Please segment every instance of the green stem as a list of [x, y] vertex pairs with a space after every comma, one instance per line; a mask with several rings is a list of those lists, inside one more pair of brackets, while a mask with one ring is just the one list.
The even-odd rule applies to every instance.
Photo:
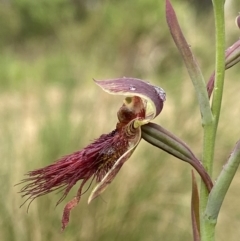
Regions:
[[214, 222], [216, 221], [221, 207], [226, 194], [233, 179], [238, 168], [240, 164], [240, 141], [238, 141], [235, 146], [235, 147], [230, 156], [228, 162], [224, 165], [222, 170], [209, 196], [207, 207], [205, 212], [205, 216], [208, 220], [212, 220]]
[[[203, 215], [205, 211], [206, 205], [207, 207], [208, 198], [209, 194], [206, 188], [203, 181], [201, 181], [200, 200], [200, 220], [201, 226], [200, 224], [201, 230], [200, 228], [201, 236], [201, 240], [204, 241], [210, 241], [214, 240], [214, 230], [215, 224], [208, 222], [208, 220], [205, 220]], [[212, 162], [214, 154], [215, 135], [214, 132], [213, 125], [214, 127], [213, 121], [211, 124], [207, 125], [204, 126], [204, 132], [203, 153], [203, 164], [210, 176], [212, 172]]]
[[[204, 126], [204, 132], [203, 155], [203, 164], [205, 168], [208, 172], [211, 177], [212, 171], [214, 152], [215, 142], [218, 124], [220, 114], [222, 98], [224, 80], [225, 64], [225, 36], [224, 13], [224, 0], [212, 0], [213, 4], [215, 21], [216, 37], [216, 59], [215, 68], [216, 70], [215, 81], [212, 104], [213, 122], [208, 124]], [[201, 227], [201, 241], [213, 241], [214, 239], [216, 220], [213, 221], [205, 218], [204, 213], [207, 205], [208, 197], [208, 193], [204, 184], [202, 183], [201, 187], [200, 200]]]
[[214, 123], [215, 131], [216, 132], [218, 124], [220, 114], [222, 98], [224, 82], [225, 66], [225, 33], [224, 12], [224, 0], [213, 0], [213, 3], [215, 11], [214, 10], [216, 25], [216, 67], [215, 82], [213, 99], [212, 104], [212, 111], [214, 119]]

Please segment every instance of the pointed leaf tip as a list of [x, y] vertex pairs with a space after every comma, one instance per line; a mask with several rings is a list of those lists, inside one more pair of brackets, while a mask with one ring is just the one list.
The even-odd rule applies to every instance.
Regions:
[[[166, 0], [166, 18], [168, 26], [172, 35], [176, 37], [179, 32], [180, 27], [178, 23], [177, 17], [173, 7], [170, 1], [168, 0]], [[175, 38], [174, 41], [176, 41]]]

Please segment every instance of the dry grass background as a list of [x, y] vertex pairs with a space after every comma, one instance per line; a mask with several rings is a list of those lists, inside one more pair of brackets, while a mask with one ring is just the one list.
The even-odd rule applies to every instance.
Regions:
[[[23, 9], [25, 5], [0, 3], [6, 10], [6, 16], [14, 16], [0, 31], [12, 40], [1, 41], [0, 72], [0, 157], [1, 162], [0, 175], [1, 186], [0, 207], [0, 240], [5, 241], [79, 240], [83, 241], [148, 240], [192, 240], [190, 213], [191, 183], [191, 167], [142, 141], [131, 158], [124, 166], [117, 177], [103, 195], [87, 206], [88, 193], [84, 195], [78, 207], [73, 211], [69, 225], [64, 233], [60, 232], [62, 210], [65, 202], [73, 197], [77, 189], [72, 190], [67, 199], [55, 208], [55, 204], [62, 194], [51, 194], [34, 201], [27, 214], [27, 206], [19, 207], [23, 201], [18, 193], [20, 187], [13, 186], [22, 179], [27, 171], [49, 164], [61, 156], [82, 148], [103, 133], [107, 133], [114, 129], [117, 120], [116, 113], [122, 102], [122, 98], [111, 96], [103, 92], [93, 83], [92, 78], [101, 79], [129, 76], [145, 79], [162, 87], [167, 92], [167, 100], [162, 113], [154, 122], [160, 124], [180, 137], [188, 143], [197, 156], [201, 157], [202, 136], [200, 118], [194, 91], [188, 76], [167, 29], [164, 17], [164, 4], [160, 1], [151, 0], [132, 5], [127, 1], [115, 2], [108, 1], [94, 2], [85, 5], [85, 16], [82, 21], [73, 19], [61, 22], [51, 22], [50, 31], [26, 35], [16, 18], [13, 6]], [[240, 86], [239, 67], [235, 67], [227, 71], [222, 112], [217, 139], [214, 169], [214, 178], [218, 175], [232, 148], [239, 137], [240, 99], [239, 94]], [[214, 68], [214, 28], [211, 10], [198, 16], [189, 2], [173, 1], [185, 34], [194, 51], [203, 70], [206, 79]], [[217, 227], [216, 240], [238, 240], [240, 235], [239, 225], [240, 221], [239, 195], [240, 175], [238, 171], [224, 202]], [[240, 36], [234, 25], [235, 12], [234, 1], [228, 3], [226, 16], [227, 32], [227, 44], [230, 45]]]

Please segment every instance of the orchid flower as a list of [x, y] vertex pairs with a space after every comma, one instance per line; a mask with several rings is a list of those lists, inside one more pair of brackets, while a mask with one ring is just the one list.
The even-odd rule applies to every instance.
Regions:
[[118, 122], [115, 129], [108, 134], [104, 134], [86, 147], [81, 150], [65, 156], [48, 166], [28, 172], [27, 177], [20, 182], [26, 184], [21, 190], [22, 196], [27, 196], [27, 200], [23, 204], [29, 200], [29, 206], [34, 199], [59, 189], [63, 190], [63, 194], [57, 203], [57, 205], [65, 199], [71, 189], [78, 181], [82, 181], [75, 197], [65, 205], [62, 218], [62, 229], [63, 231], [69, 222], [70, 213], [73, 208], [78, 204], [83, 193], [82, 189], [88, 180], [96, 180], [97, 185], [89, 196], [88, 203], [101, 194], [113, 180], [123, 165], [130, 157], [137, 146], [141, 139], [141, 126], [147, 124], [158, 115], [162, 110], [165, 99], [165, 93], [163, 89], [140, 79], [124, 78], [100, 81], [94, 80], [96, 84], [109, 94], [125, 96], [124, 102], [117, 114], [118, 118]]

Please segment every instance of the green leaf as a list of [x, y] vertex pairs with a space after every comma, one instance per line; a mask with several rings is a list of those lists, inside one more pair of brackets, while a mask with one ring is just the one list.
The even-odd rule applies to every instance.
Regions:
[[211, 123], [213, 119], [209, 101], [206, 88], [204, 79], [200, 69], [194, 56], [182, 32], [178, 22], [177, 17], [173, 8], [169, 0], [166, 0], [166, 17], [169, 28], [174, 41], [179, 51], [182, 56], [190, 77], [194, 85], [197, 96], [202, 118], [203, 125]]

